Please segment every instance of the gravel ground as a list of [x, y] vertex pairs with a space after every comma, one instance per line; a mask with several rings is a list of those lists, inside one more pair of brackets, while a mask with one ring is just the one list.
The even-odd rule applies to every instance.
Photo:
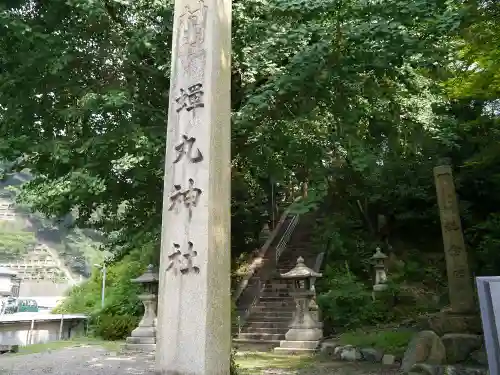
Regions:
[[[80, 346], [48, 351], [42, 353], [17, 355], [0, 355], [0, 375], [154, 375], [154, 356], [142, 354], [141, 355], [110, 352], [98, 346], [85, 346]], [[369, 365], [365, 363], [328, 362], [314, 361], [306, 368], [297, 368], [293, 366], [283, 366], [283, 363], [274, 362], [267, 356], [259, 360], [241, 361], [247, 365], [240, 369], [242, 375], [395, 375], [397, 372], [395, 367], [382, 367], [378, 365]], [[281, 358], [281, 362], [287, 359]]]
[[0, 375], [102, 375], [149, 375], [154, 374], [154, 358], [150, 356], [140, 355], [141, 356], [111, 353], [104, 349], [97, 346], [80, 346], [34, 354], [16, 355], [0, 355]]

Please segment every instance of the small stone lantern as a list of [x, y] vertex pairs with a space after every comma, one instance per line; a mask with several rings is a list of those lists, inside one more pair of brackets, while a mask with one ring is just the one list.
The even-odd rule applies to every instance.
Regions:
[[153, 265], [149, 265], [145, 273], [135, 279], [131, 280], [133, 282], [143, 284], [144, 293], [139, 295], [138, 297], [144, 305], [144, 314], [137, 328], [132, 331], [131, 336], [127, 338], [125, 345], [126, 349], [146, 351], [151, 351], [156, 349], [156, 309], [158, 285], [158, 274], [154, 270]]
[[304, 264], [304, 259], [300, 256], [297, 261], [297, 265], [291, 270], [285, 274], [281, 274], [281, 278], [293, 281], [293, 290], [289, 293], [295, 299], [296, 305], [296, 309], [292, 321], [289, 326], [289, 329], [285, 336], [285, 340], [280, 342], [280, 347], [274, 350], [278, 352], [302, 352], [313, 351], [317, 348], [319, 341], [323, 336], [322, 328], [322, 324], [315, 319], [309, 308], [312, 299], [315, 293], [311, 287], [313, 278], [321, 278], [322, 274], [315, 272]]
[[374, 264], [375, 274], [375, 282], [373, 288], [373, 292], [378, 292], [383, 291], [387, 289], [387, 277], [385, 263], [386, 258], [387, 260], [387, 256], [381, 250], [378, 246], [375, 253], [371, 258]]

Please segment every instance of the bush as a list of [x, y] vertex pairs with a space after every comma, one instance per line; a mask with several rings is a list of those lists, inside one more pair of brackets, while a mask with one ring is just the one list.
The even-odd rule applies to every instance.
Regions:
[[318, 288], [319, 292], [317, 300], [322, 313], [322, 317], [325, 324], [325, 329], [329, 334], [335, 327], [353, 328], [386, 322], [392, 320], [391, 304], [386, 301], [377, 300], [373, 301], [371, 290], [350, 273], [349, 269], [337, 270], [327, 267], [324, 274], [324, 278]]
[[[104, 311], [107, 315], [128, 316], [141, 316], [143, 310], [143, 306], [138, 297], [140, 293], [140, 286], [130, 281], [137, 277], [146, 270], [147, 262], [141, 258], [141, 252], [135, 252], [128, 255], [118, 262], [108, 266], [105, 293], [105, 306]], [[94, 314], [101, 310], [101, 299], [102, 275], [100, 271], [95, 269], [90, 279], [79, 285], [72, 288], [64, 302], [53, 310], [54, 313], [77, 313]]]
[[126, 315], [115, 315], [99, 314], [92, 318], [91, 323], [94, 334], [99, 337], [105, 340], [114, 341], [122, 340], [129, 336], [132, 331], [137, 327], [139, 321], [138, 317]]

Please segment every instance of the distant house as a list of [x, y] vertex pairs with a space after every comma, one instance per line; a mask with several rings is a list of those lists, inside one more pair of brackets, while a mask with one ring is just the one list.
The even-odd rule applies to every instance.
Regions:
[[15, 280], [17, 275], [16, 272], [6, 268], [0, 267], [0, 297], [2, 297], [11, 296], [13, 292], [13, 288], [15, 285]]

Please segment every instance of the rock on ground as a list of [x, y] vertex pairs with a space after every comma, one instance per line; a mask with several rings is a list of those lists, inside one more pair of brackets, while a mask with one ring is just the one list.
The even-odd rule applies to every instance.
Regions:
[[443, 343], [439, 336], [432, 331], [422, 331], [413, 337], [406, 350], [402, 361], [401, 370], [404, 373], [408, 373], [415, 364], [424, 362], [430, 364], [437, 365], [445, 363], [446, 359], [446, 351]]
[[446, 349], [446, 354], [447, 362], [453, 364], [461, 362], [466, 361], [472, 352], [481, 348], [483, 340], [482, 336], [478, 335], [459, 333], [453, 333], [449, 334], [445, 334], [441, 339]]

